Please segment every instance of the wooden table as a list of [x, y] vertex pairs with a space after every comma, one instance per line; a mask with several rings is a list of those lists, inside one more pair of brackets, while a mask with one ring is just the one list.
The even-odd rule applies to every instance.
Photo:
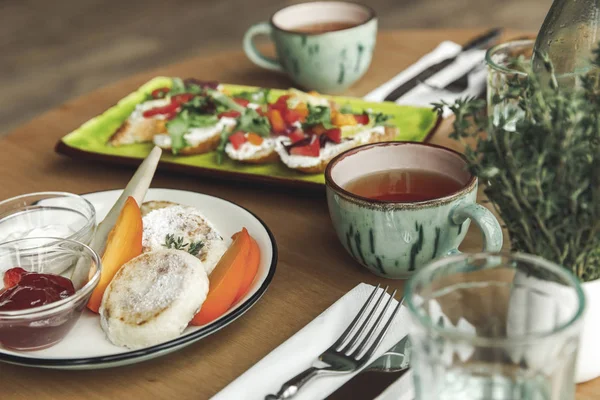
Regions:
[[[152, 186], [190, 190], [232, 200], [259, 215], [273, 231], [279, 247], [279, 262], [276, 274], [265, 296], [241, 318], [219, 332], [179, 352], [140, 364], [105, 370], [68, 372], [36, 369], [0, 364], [0, 390], [2, 399], [139, 399], [205, 399], [213, 395], [305, 325], [359, 282], [377, 283], [382, 280], [357, 265], [344, 251], [331, 226], [323, 192], [291, 195], [284, 190], [158, 172]], [[132, 173], [131, 169], [98, 164], [77, 162], [54, 153], [53, 148], [58, 139], [90, 118], [102, 112], [150, 78], [160, 74], [171, 76], [192, 76], [225, 82], [286, 88], [292, 85], [288, 79], [256, 67], [248, 61], [240, 50], [205, 56], [192, 55], [187, 60], [135, 76], [69, 102], [31, 121], [0, 141], [0, 199], [28, 192], [55, 190], [83, 193], [124, 187]], [[387, 80], [444, 40], [465, 41], [479, 32], [472, 30], [412, 30], [381, 33], [371, 68], [363, 79], [347, 93], [360, 96]], [[600, 379], [578, 386], [578, 400], [590, 400], [600, 397]], [[444, 122], [431, 142], [458, 148], [447, 136], [449, 124]], [[471, 232], [463, 245], [463, 250], [479, 250], [480, 244], [478, 232]], [[382, 282], [401, 289], [404, 282], [391, 280]]]

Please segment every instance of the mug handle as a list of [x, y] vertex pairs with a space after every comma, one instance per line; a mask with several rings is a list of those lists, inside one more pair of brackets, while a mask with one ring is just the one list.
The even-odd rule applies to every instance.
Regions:
[[[457, 225], [460, 225], [465, 222], [467, 218], [471, 219], [479, 228], [482, 233], [484, 241], [483, 252], [497, 252], [501, 251], [503, 244], [503, 238], [501, 226], [495, 216], [486, 208], [476, 203], [461, 203], [452, 210], [450, 217], [451, 222]], [[462, 254], [457, 248], [449, 251], [448, 255]]]
[[266, 56], [259, 52], [254, 43], [253, 40], [256, 35], [263, 34], [271, 36], [272, 30], [273, 29], [270, 23], [266, 22], [260, 22], [250, 27], [244, 35], [243, 44], [244, 51], [249, 59], [258, 66], [263, 68], [275, 71], [284, 71], [282, 66], [276, 59]]

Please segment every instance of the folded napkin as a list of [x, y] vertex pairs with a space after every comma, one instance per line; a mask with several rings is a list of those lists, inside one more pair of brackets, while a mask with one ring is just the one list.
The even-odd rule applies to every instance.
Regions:
[[[254, 400], [263, 400], [267, 394], [276, 394], [283, 383], [311, 366], [312, 362], [324, 351], [331, 346], [344, 331], [358, 312], [374, 288], [370, 285], [361, 283], [345, 295], [302, 329], [274, 350], [216, 395], [212, 400], [237, 400], [241, 399]], [[326, 397], [356, 374], [347, 374], [339, 376], [324, 376], [316, 378], [306, 384], [294, 398], [296, 400], [309, 400], [322, 399]], [[408, 316], [407, 310], [403, 306], [396, 316], [394, 322], [372, 359], [373, 361], [398, 342], [407, 334]]]
[[[469, 77], [469, 86], [465, 91], [458, 93], [452, 93], [447, 91], [434, 89], [426, 85], [420, 84], [395, 101], [397, 104], [429, 107], [433, 103], [443, 100], [452, 104], [456, 99], [468, 96], [478, 96], [483, 92], [486, 82], [487, 71], [484, 67], [473, 70]], [[460, 53], [462, 47], [454, 42], [444, 41], [435, 49], [421, 58], [417, 62], [365, 96], [365, 100], [372, 101], [381, 101], [396, 88], [430, 66]], [[427, 84], [439, 87], [443, 87], [460, 77], [478, 65], [483, 63], [485, 55], [485, 50], [472, 50], [459, 55], [453, 63], [426, 80]], [[445, 109], [444, 118], [452, 113], [449, 109]]]

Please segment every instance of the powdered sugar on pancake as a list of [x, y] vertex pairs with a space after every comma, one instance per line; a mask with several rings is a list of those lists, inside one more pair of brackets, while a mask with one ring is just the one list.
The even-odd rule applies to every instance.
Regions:
[[178, 205], [152, 210], [143, 217], [143, 252], [165, 249], [166, 236], [170, 234], [177, 238], [182, 237], [184, 243], [188, 243], [202, 241], [203, 246], [197, 256], [203, 262], [207, 274], [210, 274], [227, 248], [227, 244], [211, 223], [196, 208]]

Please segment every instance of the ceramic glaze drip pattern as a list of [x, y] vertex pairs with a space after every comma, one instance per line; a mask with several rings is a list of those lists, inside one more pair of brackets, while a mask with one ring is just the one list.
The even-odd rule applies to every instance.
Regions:
[[451, 221], [452, 210], [463, 201], [475, 202], [476, 188], [467, 195], [449, 203], [440, 205], [433, 205], [417, 209], [396, 210], [383, 207], [369, 209], [346, 199], [330, 190], [327, 195], [332, 221], [341, 242], [354, 259], [377, 275], [385, 277], [402, 278], [409, 277], [412, 272], [432, 259], [454, 253], [465, 236], [470, 224], [470, 218], [456, 224]]

